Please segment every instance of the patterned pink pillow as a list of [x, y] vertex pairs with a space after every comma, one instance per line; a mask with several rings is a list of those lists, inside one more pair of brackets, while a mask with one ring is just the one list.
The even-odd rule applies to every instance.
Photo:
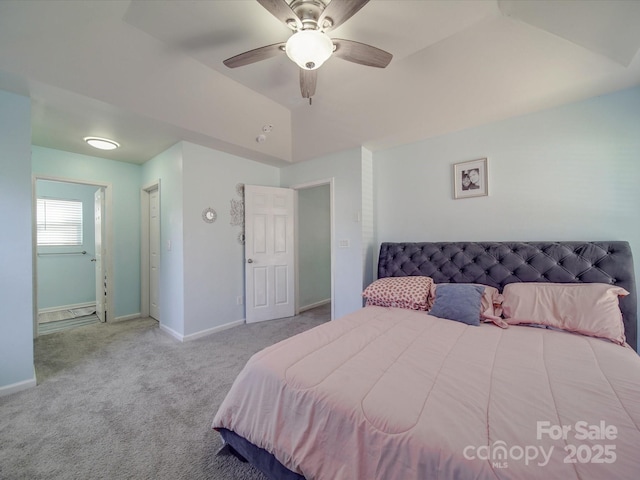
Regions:
[[363, 295], [366, 299], [366, 306], [373, 305], [387, 307], [393, 307], [425, 311], [429, 310], [433, 302], [432, 293], [433, 280], [429, 277], [423, 276], [408, 276], [406, 277], [389, 277], [376, 280], [365, 289]]

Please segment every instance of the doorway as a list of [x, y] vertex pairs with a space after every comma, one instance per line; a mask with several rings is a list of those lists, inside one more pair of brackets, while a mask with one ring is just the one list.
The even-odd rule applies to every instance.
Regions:
[[297, 257], [297, 309], [298, 313], [314, 309], [328, 309], [331, 313], [331, 319], [334, 319], [333, 242], [333, 179], [327, 179], [291, 187], [297, 191], [296, 229], [297, 241], [296, 253]]
[[[33, 212], [34, 318], [34, 337], [113, 318], [113, 283], [110, 275], [112, 254], [111, 249], [112, 228], [111, 215], [111, 185], [79, 180], [44, 176], [34, 176], [32, 192], [34, 208]], [[97, 199], [100, 199], [101, 211], [96, 211]], [[57, 215], [63, 213], [63, 220], [58, 220]]]
[[[295, 314], [308, 311], [318, 311], [323, 310], [330, 314], [331, 319], [335, 318], [334, 285], [333, 275], [335, 262], [333, 248], [334, 238], [333, 213], [334, 178], [295, 185], [289, 188], [259, 187], [285, 191], [293, 191], [294, 222], [293, 226], [294, 236], [294, 307]], [[254, 259], [254, 252], [247, 250], [247, 244], [253, 249], [266, 250], [260, 247], [267, 238], [280, 238], [271, 234], [259, 236], [257, 241], [252, 235], [253, 222], [259, 226], [266, 222], [265, 215], [259, 215], [257, 219], [249, 220], [250, 208], [245, 204], [246, 239], [245, 246], [245, 268], [250, 271], [245, 273], [245, 294], [247, 309], [265, 299], [266, 292], [276, 290], [267, 288], [254, 289], [250, 281], [252, 276], [256, 276], [250, 267], [263, 265], [261, 259]], [[277, 215], [282, 223], [286, 215]], [[283, 279], [288, 276], [283, 274], [279, 277]], [[268, 271], [268, 267], [257, 272]], [[245, 318], [249, 324], [249, 313]], [[245, 184], [245, 203], [247, 189]]]

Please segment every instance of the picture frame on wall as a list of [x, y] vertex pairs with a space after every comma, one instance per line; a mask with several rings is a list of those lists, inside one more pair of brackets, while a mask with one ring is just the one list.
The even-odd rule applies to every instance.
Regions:
[[487, 157], [475, 160], [453, 164], [454, 199], [458, 199], [484, 196], [488, 196], [488, 166]]

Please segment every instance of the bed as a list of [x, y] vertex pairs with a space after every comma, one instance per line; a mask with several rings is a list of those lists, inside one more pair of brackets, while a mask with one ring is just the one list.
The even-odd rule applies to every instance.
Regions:
[[[278, 343], [252, 356], [216, 413], [212, 426], [224, 437], [225, 449], [248, 461], [273, 479], [309, 480], [372, 479], [568, 479], [637, 478], [640, 473], [640, 357], [636, 354], [637, 304], [632, 256], [628, 242], [514, 242], [382, 243], [378, 265], [378, 280], [392, 282], [431, 279], [429, 312], [378, 303]], [[593, 292], [602, 290], [614, 296], [620, 332], [601, 334], [592, 323], [570, 332], [551, 323], [532, 324], [535, 315], [551, 296], [558, 302], [575, 301], [586, 317], [612, 305]], [[432, 315], [441, 310], [447, 292], [471, 292], [476, 307], [490, 289], [494, 288], [493, 315], [487, 314], [479, 324], [468, 324]], [[511, 315], [507, 329], [498, 305]], [[467, 301], [445, 304], [454, 310]]]

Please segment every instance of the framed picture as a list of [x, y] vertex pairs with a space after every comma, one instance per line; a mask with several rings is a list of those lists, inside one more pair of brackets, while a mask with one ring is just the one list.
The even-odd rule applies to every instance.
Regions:
[[454, 192], [454, 198], [457, 199], [482, 196], [488, 196], [488, 171], [487, 158], [484, 158], [475, 160], [459, 163], [453, 165]]

